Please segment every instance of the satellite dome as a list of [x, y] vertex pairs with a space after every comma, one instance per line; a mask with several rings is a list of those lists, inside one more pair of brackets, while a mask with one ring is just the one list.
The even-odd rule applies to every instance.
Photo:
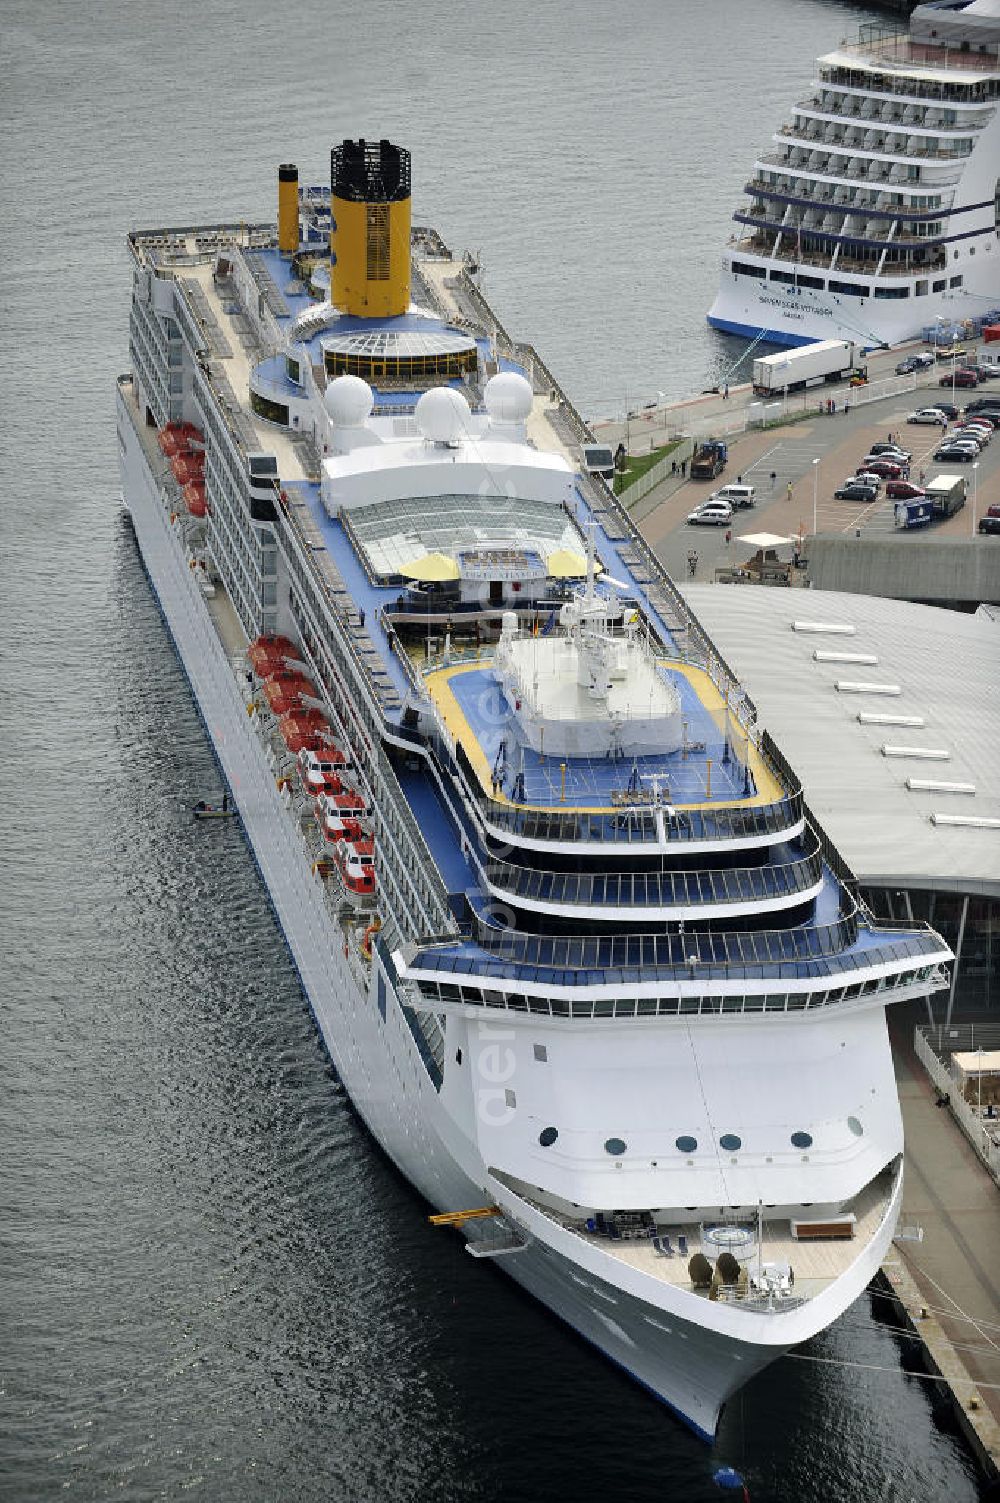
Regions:
[[416, 403], [414, 417], [419, 430], [427, 440], [437, 443], [446, 444], [454, 443], [467, 436], [470, 430], [471, 411], [468, 402], [461, 392], [449, 387], [438, 387], [425, 392]]
[[324, 396], [325, 407], [334, 425], [340, 428], [362, 428], [373, 411], [374, 399], [370, 386], [359, 377], [344, 374], [328, 383]]
[[509, 424], [524, 423], [530, 415], [533, 404], [533, 394], [531, 385], [525, 377], [515, 372], [502, 372], [490, 378], [484, 389], [484, 402], [491, 420], [495, 423]]

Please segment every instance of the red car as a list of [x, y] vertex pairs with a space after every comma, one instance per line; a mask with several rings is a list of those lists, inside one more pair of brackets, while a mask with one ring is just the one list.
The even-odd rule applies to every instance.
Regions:
[[873, 455], [868, 457], [857, 469], [856, 473], [868, 472], [876, 474], [887, 480], [899, 480], [906, 479], [908, 475], [908, 466], [882, 457]]
[[965, 367], [956, 369], [953, 373], [942, 375], [939, 379], [939, 386], [944, 387], [970, 388], [978, 386], [978, 377], [975, 371]]
[[886, 497], [894, 500], [915, 499], [919, 498], [925, 494], [924, 490], [919, 486], [908, 480], [898, 479], [889, 479], [886, 484]]

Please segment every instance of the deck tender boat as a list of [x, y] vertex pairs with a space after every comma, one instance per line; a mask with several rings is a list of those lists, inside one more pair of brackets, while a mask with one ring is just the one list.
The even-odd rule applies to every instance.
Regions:
[[941, 322], [950, 344], [956, 323], [994, 321], [1000, 302], [1000, 248], [997, 241], [997, 165], [1000, 160], [1000, 10], [994, 0], [938, 0], [912, 10], [908, 31], [883, 22], [862, 24], [858, 41], [819, 58], [814, 81], [752, 167], [745, 189], [748, 199], [733, 215], [738, 228], [723, 254], [720, 287], [707, 321], [724, 330], [787, 345], [837, 338], [876, 347], [936, 333]]
[[[468, 271], [430, 228], [410, 226], [410, 156], [390, 142], [344, 142], [332, 151], [330, 189], [298, 189], [296, 168], [279, 169], [278, 223], [134, 233], [131, 369], [117, 384], [123, 484], [142, 554], [340, 1079], [375, 1138], [448, 1225], [708, 1437], [728, 1396], [783, 1352], [829, 1325], [865, 1288], [889, 1246], [902, 1194], [902, 1132], [884, 1009], [944, 986], [950, 951], [929, 927], [877, 923], [745, 694], [604, 482], [579, 471], [577, 440], [588, 432], [536, 351], [510, 345]], [[155, 435], [168, 421], [193, 423], [205, 434], [206, 517], [183, 516]], [[339, 808], [343, 758], [365, 813], [363, 837], [327, 843], [312, 809], [320, 781]], [[294, 763], [279, 715], [317, 713], [338, 750], [306, 738]], [[215, 593], [206, 598], [184, 562], [189, 550], [208, 561]]]

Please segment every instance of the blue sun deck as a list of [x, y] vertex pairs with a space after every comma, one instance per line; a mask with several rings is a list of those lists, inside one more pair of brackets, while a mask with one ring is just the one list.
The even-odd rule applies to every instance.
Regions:
[[724, 735], [685, 674], [664, 668], [662, 675], [678, 693], [690, 747], [665, 754], [618, 758], [602, 757], [551, 758], [524, 746], [514, 712], [488, 667], [455, 671], [448, 680], [449, 687], [490, 768], [497, 771], [503, 791], [512, 797], [523, 765], [523, 788], [517, 785], [517, 802], [535, 805], [563, 805], [569, 807], [608, 806], [632, 784], [635, 792], [651, 796], [654, 779], [663, 779], [662, 797], [675, 804], [731, 803], [756, 793], [751, 773], [748, 781], [742, 765], [727, 749]]

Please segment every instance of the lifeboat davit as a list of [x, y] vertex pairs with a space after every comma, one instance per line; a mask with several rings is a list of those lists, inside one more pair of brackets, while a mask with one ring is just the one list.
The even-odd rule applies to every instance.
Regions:
[[306, 708], [302, 703], [303, 697], [315, 697], [315, 687], [309, 679], [294, 671], [282, 671], [267, 678], [262, 686], [273, 714], [282, 716], [290, 712], [301, 713]]
[[258, 637], [251, 645], [248, 651], [248, 657], [252, 667], [259, 677], [266, 678], [286, 667], [287, 663], [297, 661], [297, 648], [287, 637], [276, 635]]
[[[314, 732], [315, 744], [305, 745], [299, 749], [297, 760], [298, 771], [304, 790], [314, 798], [326, 792], [339, 793], [344, 791], [341, 773], [347, 765], [347, 759], [332, 738], [324, 742], [319, 739], [319, 734]], [[285, 720], [292, 717], [282, 717], [282, 728]]]
[[182, 494], [189, 513], [197, 518], [204, 518], [207, 514], [208, 510], [205, 491], [205, 485], [203, 481], [190, 481], [183, 487]]
[[365, 802], [355, 791], [349, 790], [339, 794], [325, 793], [316, 800], [316, 816], [325, 840], [331, 844], [345, 840], [357, 843], [365, 839], [365, 832], [359, 820], [366, 812]]
[[370, 837], [357, 840], [342, 840], [332, 847], [335, 865], [348, 893], [358, 897], [372, 896], [375, 891], [374, 843]]

